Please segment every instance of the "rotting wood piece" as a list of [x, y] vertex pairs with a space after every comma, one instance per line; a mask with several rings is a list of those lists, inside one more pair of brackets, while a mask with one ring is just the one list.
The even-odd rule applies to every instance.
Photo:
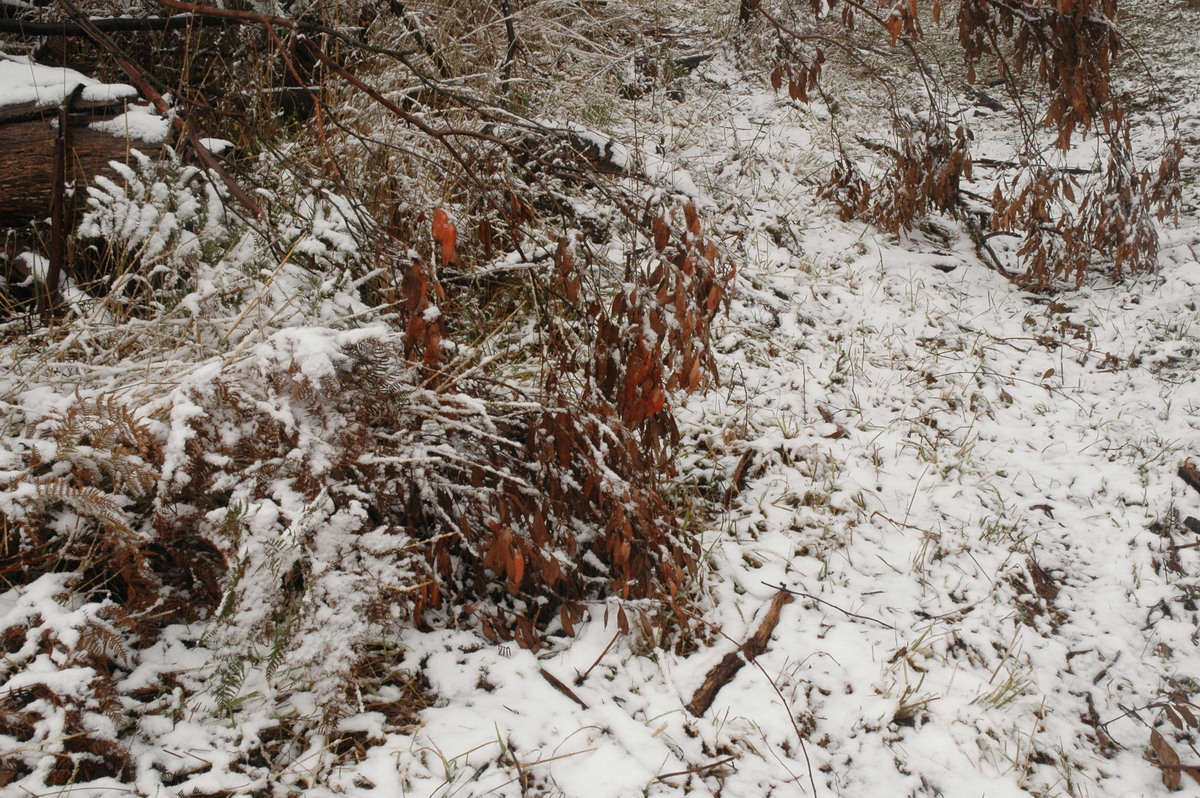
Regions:
[[[56, 106], [39, 109], [27, 106], [0, 108], [0, 227], [16, 227], [47, 218], [50, 214], [55, 176], [55, 142], [58, 137], [57, 118], [60, 109]], [[162, 145], [135, 138], [128, 138], [89, 128], [89, 123], [111, 116], [112, 106], [101, 106], [70, 115], [70, 145], [66, 161], [66, 180], [77, 186], [71, 206], [67, 210], [67, 218], [82, 207], [86, 193], [83, 187], [91, 183], [97, 174], [106, 172], [115, 177], [115, 173], [108, 165], [110, 161], [127, 162], [131, 148], [136, 148], [148, 155], [156, 154]]]
[[712, 667], [686, 707], [693, 716], [700, 717], [710, 708], [718, 692], [729, 683], [743, 666], [765, 652], [771, 636], [779, 621], [782, 608], [793, 601], [793, 597], [788, 592], [780, 590], [774, 597], [757, 630], [742, 646], [726, 655], [722, 660]]
[[1177, 473], [1180, 478], [1192, 488], [1200, 492], [1200, 469], [1190, 459], [1186, 459], [1180, 466]]

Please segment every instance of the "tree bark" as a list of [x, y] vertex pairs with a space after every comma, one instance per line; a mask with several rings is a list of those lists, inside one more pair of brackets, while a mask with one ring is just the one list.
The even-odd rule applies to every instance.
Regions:
[[700, 717], [710, 708], [718, 692], [729, 683], [743, 666], [766, 651], [771, 635], [779, 621], [782, 608], [793, 601], [792, 595], [781, 589], [772, 600], [756, 632], [735, 651], [731, 652], [710, 669], [701, 685], [695, 692], [691, 700], [686, 707], [693, 716]]
[[[16, 227], [50, 217], [55, 185], [55, 149], [58, 138], [58, 107], [35, 109], [27, 106], [0, 108], [0, 226]], [[149, 155], [156, 153], [161, 145], [134, 138], [119, 137], [89, 128], [88, 123], [110, 116], [104, 108], [70, 115], [70, 134], [64, 165], [66, 181], [75, 185], [74, 197], [67, 198], [66, 219], [84, 206], [86, 197], [85, 187], [100, 173], [116, 174], [108, 167], [109, 161], [128, 162], [130, 149], [136, 148]]]

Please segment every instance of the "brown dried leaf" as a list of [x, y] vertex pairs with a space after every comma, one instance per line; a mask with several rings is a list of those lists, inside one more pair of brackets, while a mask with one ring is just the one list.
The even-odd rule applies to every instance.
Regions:
[[1156, 730], [1152, 730], [1150, 736], [1150, 745], [1157, 758], [1157, 763], [1161, 766], [1163, 784], [1168, 789], [1173, 791], [1179, 789], [1181, 785], [1181, 761], [1178, 755], [1161, 734]]
[[701, 231], [698, 213], [694, 202], [688, 201], [683, 207], [687, 229], [693, 236], [699, 236]]
[[653, 222], [653, 232], [655, 249], [660, 253], [664, 251], [670, 239], [670, 230], [663, 216], [659, 215]]
[[432, 236], [439, 245], [441, 265], [444, 267], [457, 260], [456, 244], [457, 240], [457, 229], [447, 212], [439, 207], [434, 214], [432, 225]]

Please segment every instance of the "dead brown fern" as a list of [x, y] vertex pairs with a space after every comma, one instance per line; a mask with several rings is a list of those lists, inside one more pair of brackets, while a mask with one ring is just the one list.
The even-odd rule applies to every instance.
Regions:
[[[164, 553], [175, 549], [171, 532], [154, 526], [153, 496], [157, 488], [162, 446], [147, 426], [111, 395], [82, 398], [28, 430], [27, 469], [6, 486], [19, 512], [4, 517], [7, 531], [0, 572], [11, 583], [26, 583], [49, 571], [80, 571], [84, 592], [114, 598], [128, 615], [146, 620], [145, 632], [164, 623], [186, 607], [197, 609], [196, 596], [179, 594], [174, 584], [163, 580]], [[219, 563], [199, 557], [200, 570], [219, 569]]]
[[135, 722], [116, 682], [131, 665], [129, 641], [136, 637], [135, 623], [111, 604], [91, 604], [81, 610], [62, 607], [58, 617], [28, 616], [19, 602], [14, 616], [21, 622], [0, 621], [4, 641], [5, 669], [0, 670], [0, 678], [17, 672], [36, 657], [41, 663], [36, 679], [26, 670], [21, 688], [0, 685], [0, 732], [19, 743], [0, 755], [0, 785], [22, 778], [50, 762], [44, 783], [52, 787], [113, 777], [130, 777], [133, 772], [132, 756], [122, 737], [130, 733]]

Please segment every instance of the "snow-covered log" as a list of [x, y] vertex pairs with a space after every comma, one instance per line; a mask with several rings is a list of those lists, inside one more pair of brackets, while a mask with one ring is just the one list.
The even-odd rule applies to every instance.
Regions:
[[167, 122], [139, 103], [135, 88], [122, 84], [102, 84], [73, 70], [42, 65], [0, 54], [0, 226], [17, 226], [49, 217], [56, 176], [55, 153], [62, 118], [68, 120], [64, 164], [65, 186], [84, 186], [100, 173], [108, 170], [109, 161], [126, 161], [134, 147], [149, 155], [158, 151], [167, 131]]
[[[0, 170], [0, 226], [17, 226], [49, 216], [55, 176], [55, 143], [58, 136], [59, 107], [33, 107], [31, 103], [0, 108]], [[133, 127], [123, 132], [124, 103], [82, 109], [70, 114], [65, 178], [68, 185], [81, 186], [91, 182], [96, 175], [109, 169], [109, 161], [126, 161], [132, 148], [151, 154], [161, 145], [139, 135]]]

